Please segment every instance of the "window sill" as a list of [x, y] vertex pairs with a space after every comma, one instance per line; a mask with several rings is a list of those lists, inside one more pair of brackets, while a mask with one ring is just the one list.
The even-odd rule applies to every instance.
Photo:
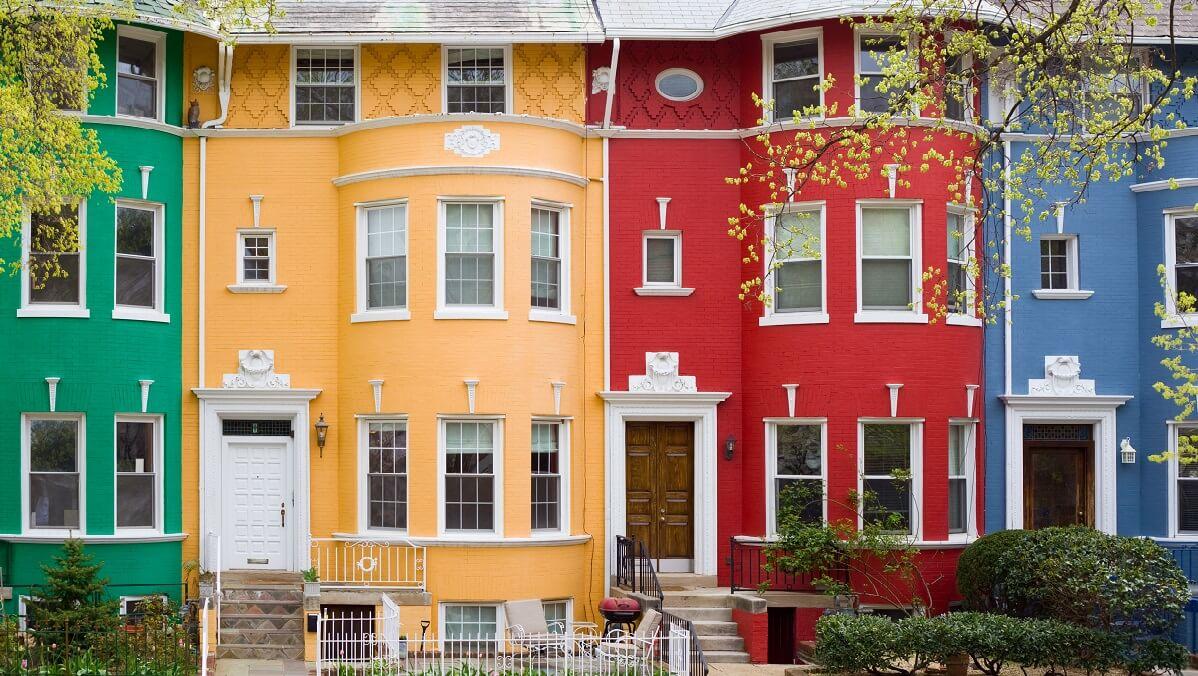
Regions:
[[169, 323], [171, 319], [169, 315], [156, 310], [145, 308], [115, 307], [112, 313], [112, 318], [119, 320], [145, 321], [163, 323]]
[[79, 539], [89, 544], [115, 544], [139, 542], [175, 542], [185, 540], [189, 535], [185, 533], [173, 533], [147, 532], [143, 534], [122, 533], [111, 535], [87, 535], [78, 530], [62, 531], [56, 529], [46, 532], [15, 534], [0, 534], [0, 541], [13, 542], [46, 543], [50, 544], [59, 543], [67, 539]]
[[1032, 291], [1033, 296], [1038, 299], [1051, 300], [1082, 300], [1087, 299], [1092, 296], [1094, 292], [1090, 290], [1060, 289], [1038, 289]]
[[945, 321], [947, 325], [977, 327], [983, 327], [983, 321], [979, 318], [967, 315], [959, 314], [950, 314], [946, 316]]
[[680, 297], [689, 296], [694, 293], [694, 288], [674, 287], [639, 287], [632, 289], [638, 296]]
[[276, 294], [284, 292], [287, 288], [287, 285], [271, 284], [256, 284], [241, 283], [227, 285], [227, 288], [230, 292], [240, 294]]
[[1190, 313], [1179, 315], [1170, 315], [1160, 321], [1161, 328], [1198, 328], [1198, 313]]
[[85, 307], [73, 306], [47, 306], [43, 307], [33, 306], [28, 306], [17, 310], [17, 318], [78, 318], [85, 319], [90, 318], [90, 309]]
[[776, 313], [765, 316], [759, 318], [759, 326], [803, 325], [806, 324], [827, 324], [830, 320], [828, 313], [824, 312], [794, 312], [792, 313]]
[[506, 320], [509, 318], [507, 310], [493, 308], [445, 308], [434, 311], [434, 319], [459, 320]]
[[556, 323], [574, 325], [577, 323], [576, 317], [573, 315], [562, 314], [557, 312], [532, 309], [529, 313], [529, 321]]
[[857, 311], [854, 317], [854, 323], [892, 323], [925, 324], [929, 323], [929, 317], [925, 314], [917, 313], [912, 311], [868, 310]]
[[410, 311], [407, 309], [392, 309], [390, 310], [368, 310], [351, 314], [350, 319], [350, 323], [361, 323], [385, 321], [403, 321], [410, 320]]
[[553, 536], [513, 537], [503, 537], [491, 535], [483, 535], [475, 536], [455, 534], [444, 534], [436, 537], [414, 537], [409, 539], [412, 544], [419, 546], [441, 546], [446, 547], [461, 546], [484, 547], [527, 547], [568, 545], [585, 543], [591, 540], [591, 535], [570, 535], [560, 534]]

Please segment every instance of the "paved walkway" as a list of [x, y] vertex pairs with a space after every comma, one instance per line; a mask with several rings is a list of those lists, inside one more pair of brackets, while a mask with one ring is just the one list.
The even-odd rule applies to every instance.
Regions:
[[215, 676], [308, 676], [309, 672], [304, 662], [300, 661], [280, 660], [224, 659], [216, 660], [215, 671]]

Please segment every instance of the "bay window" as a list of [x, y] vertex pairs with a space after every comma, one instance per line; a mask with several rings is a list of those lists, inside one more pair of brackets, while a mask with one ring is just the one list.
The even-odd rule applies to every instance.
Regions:
[[17, 316], [87, 316], [85, 275], [86, 261], [82, 253], [86, 230], [86, 204], [82, 202], [77, 205], [67, 205], [55, 211], [29, 213], [23, 240], [27, 267], [22, 280], [24, 304]]
[[872, 200], [858, 203], [858, 269], [859, 273], [857, 322], [884, 321], [912, 322], [927, 321], [921, 312], [920, 295], [920, 208], [918, 203], [906, 203], [896, 200]]
[[861, 424], [861, 467], [862, 519], [864, 523], [881, 525], [888, 530], [911, 534], [916, 532], [914, 484], [916, 477], [916, 468], [914, 464], [916, 425], [909, 423], [869, 422]]
[[776, 533], [785, 519], [796, 518], [807, 523], [820, 523], [825, 517], [824, 503], [826, 498], [824, 455], [826, 454], [823, 421], [791, 421], [767, 422], [767, 477], [769, 496], [767, 505], [769, 533]]
[[117, 42], [117, 79], [116, 98], [118, 115], [161, 121], [163, 102], [163, 56], [165, 35], [159, 32], [127, 26], [119, 26]]
[[366, 525], [368, 529], [406, 530], [408, 521], [407, 424], [402, 420], [371, 420], [364, 423], [366, 428]]
[[31, 529], [79, 530], [81, 526], [83, 460], [82, 417], [57, 415], [35, 416], [25, 416], [24, 435], [26, 466], [27, 525]]
[[886, 113], [891, 109], [890, 98], [900, 94], [892, 90], [880, 92], [880, 86], [885, 78], [887, 71], [893, 71], [895, 66], [896, 53], [906, 53], [906, 42], [901, 36], [861, 33], [857, 35], [858, 51], [857, 70], [858, 80], [857, 107], [860, 113]]
[[156, 419], [131, 416], [116, 418], [116, 528], [121, 529], [153, 529], [159, 527], [158, 510], [160, 486], [159, 480], [161, 457]]
[[565, 528], [563, 512], [565, 487], [564, 482], [566, 459], [563, 453], [563, 443], [565, 435], [565, 424], [558, 422], [534, 422], [532, 426], [531, 445], [532, 460], [531, 465], [531, 523], [533, 531], [559, 531]]
[[480, 532], [499, 533], [502, 517], [499, 507], [499, 499], [502, 488], [497, 468], [502, 466], [499, 457], [498, 423], [494, 421], [444, 420], [442, 424], [443, 452], [443, 522], [445, 532]]
[[802, 30], [763, 36], [766, 68], [766, 90], [774, 104], [772, 115], [774, 120], [785, 121], [821, 105], [822, 93], [819, 88], [822, 77], [822, 36], [819, 31]]
[[162, 207], [138, 203], [118, 202], [116, 208], [115, 283], [115, 299], [114, 318], [129, 319], [163, 319], [163, 261], [164, 255], [162, 219]]
[[503, 245], [501, 204], [495, 200], [483, 201], [444, 201], [440, 204], [442, 225], [439, 239], [440, 254], [439, 266], [440, 282], [438, 292], [438, 318], [459, 318], [506, 319], [506, 313], [503, 309]]

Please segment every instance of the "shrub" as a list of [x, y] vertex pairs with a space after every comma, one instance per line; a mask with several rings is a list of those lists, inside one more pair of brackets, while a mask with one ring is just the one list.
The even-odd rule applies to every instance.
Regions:
[[817, 643], [814, 657], [817, 662], [830, 672], [862, 672], [879, 673], [890, 671], [896, 642], [896, 627], [894, 622], [884, 617], [869, 615], [859, 616], [831, 615], [820, 618], [816, 625]]
[[1033, 531], [1017, 530], [1005, 530], [986, 535], [966, 548], [959, 558], [957, 568], [957, 587], [967, 608], [971, 610], [994, 612], [1008, 612], [1006, 608], [999, 607], [1000, 602], [1005, 601], [1004, 582], [1007, 576], [1004, 566], [1009, 559], [1009, 553], [1021, 547], [1024, 541]]
[[969, 656], [975, 668], [988, 676], [998, 676], [1006, 663], [1014, 661], [1018, 655], [1017, 651], [1023, 640], [1024, 624], [1018, 620], [1004, 615], [965, 612], [951, 614], [944, 619], [945, 630], [941, 632], [945, 642], [944, 651], [948, 654], [965, 654]]

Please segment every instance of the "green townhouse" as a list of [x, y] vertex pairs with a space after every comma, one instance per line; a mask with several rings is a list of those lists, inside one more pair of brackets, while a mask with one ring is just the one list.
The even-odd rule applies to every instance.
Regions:
[[124, 598], [123, 612], [150, 593], [179, 597], [182, 546], [180, 470], [182, 217], [183, 33], [168, 28], [169, 18], [161, 14], [161, 26], [119, 24], [104, 35], [99, 49], [108, 84], [94, 92], [86, 110], [73, 112], [98, 133], [105, 150], [122, 168], [123, 183], [117, 195], [96, 194], [63, 208], [78, 214], [79, 246], [73, 251], [47, 251], [44, 235], [54, 219], [27, 214], [21, 236], [1, 242], [4, 260], [28, 260], [55, 253], [64, 276], [31, 281], [29, 268], [0, 277], [0, 351], [8, 357], [0, 393], [0, 517], [0, 595], [9, 613], [22, 611], [23, 602], [43, 580], [42, 569], [68, 537], [82, 538], [110, 581], [111, 594]]

